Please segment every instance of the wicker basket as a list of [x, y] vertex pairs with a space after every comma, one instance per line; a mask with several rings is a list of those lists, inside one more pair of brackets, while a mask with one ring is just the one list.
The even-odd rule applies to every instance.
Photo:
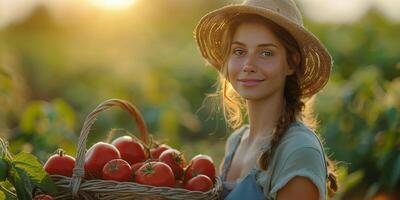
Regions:
[[135, 121], [141, 133], [140, 138], [144, 144], [148, 144], [148, 132], [143, 118], [138, 110], [130, 103], [124, 100], [116, 99], [110, 99], [100, 104], [87, 116], [80, 134], [76, 162], [72, 178], [63, 176], [53, 175], [51, 177], [57, 186], [59, 191], [55, 198], [56, 199], [83, 199], [126, 200], [131, 199], [146, 200], [165, 199], [186, 200], [209, 199], [218, 199], [222, 188], [221, 180], [218, 177], [213, 188], [207, 192], [191, 191], [182, 188], [156, 187], [134, 183], [135, 182], [121, 182], [97, 179], [91, 180], [87, 180], [83, 179], [84, 175], [84, 164], [86, 149], [86, 141], [91, 127], [94, 123], [98, 114], [112, 107], [119, 107], [128, 112]]

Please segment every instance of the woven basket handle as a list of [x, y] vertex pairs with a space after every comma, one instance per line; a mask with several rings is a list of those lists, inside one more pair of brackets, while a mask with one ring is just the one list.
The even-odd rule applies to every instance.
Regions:
[[127, 101], [119, 99], [111, 99], [102, 103], [95, 108], [86, 118], [81, 131], [78, 144], [78, 151], [77, 153], [75, 167], [73, 171], [73, 175], [71, 180], [70, 187], [73, 197], [78, 198], [78, 192], [82, 179], [84, 175], [84, 163], [86, 151], [86, 143], [89, 132], [96, 119], [97, 115], [103, 111], [108, 110], [109, 108], [117, 106], [128, 112], [135, 121], [141, 133], [139, 138], [148, 146], [148, 135], [147, 128], [144, 121], [142, 116], [138, 110], [132, 104]]

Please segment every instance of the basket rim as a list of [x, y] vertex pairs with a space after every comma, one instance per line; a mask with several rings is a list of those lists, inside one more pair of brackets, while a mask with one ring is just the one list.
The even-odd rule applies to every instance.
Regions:
[[[153, 186], [149, 185], [140, 184], [135, 182], [120, 182], [111, 180], [93, 179], [88, 180], [86, 179], [82, 180], [81, 186], [83, 187], [81, 191], [86, 192], [100, 192], [98, 191], [104, 192], [106, 191], [102, 185], [108, 185], [113, 189], [109, 192], [118, 193], [119, 190], [125, 193], [136, 193], [139, 191], [142, 193], [147, 193], [150, 195], [164, 196], [162, 195], [169, 192], [179, 193], [177, 194], [182, 195], [188, 194], [196, 196], [213, 196], [218, 195], [222, 190], [222, 180], [218, 175], [212, 189], [211, 189], [206, 192], [198, 191], [194, 191], [188, 190], [184, 188], [166, 187]], [[59, 175], [50, 175], [50, 176], [58, 187], [69, 188], [68, 184], [72, 178], [70, 177]], [[164, 197], [170, 197], [174, 195], [167, 195]], [[89, 187], [89, 185], [94, 185], [93, 187]], [[126, 190], [132, 189], [132, 191], [128, 191]], [[144, 191], [140, 191], [141, 190], [146, 190]]]

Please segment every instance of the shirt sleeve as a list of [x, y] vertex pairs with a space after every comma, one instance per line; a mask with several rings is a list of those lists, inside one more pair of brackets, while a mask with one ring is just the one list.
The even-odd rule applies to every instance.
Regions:
[[320, 199], [326, 199], [326, 170], [322, 152], [318, 149], [311, 147], [302, 147], [295, 150], [290, 153], [286, 160], [281, 163], [278, 167], [278, 171], [273, 174], [271, 185], [271, 189], [270, 194], [273, 199], [275, 199], [278, 191], [282, 188], [293, 178], [297, 176], [305, 177], [312, 181], [318, 189], [319, 193]]

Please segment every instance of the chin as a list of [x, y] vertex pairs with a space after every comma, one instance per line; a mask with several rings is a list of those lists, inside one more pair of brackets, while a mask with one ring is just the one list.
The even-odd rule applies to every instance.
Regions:
[[259, 94], [252, 94], [246, 93], [248, 94], [240, 94], [241, 97], [247, 100], [253, 101], [260, 100], [265, 98], [265, 95], [262, 95], [258, 93]]
[[249, 97], [247, 98], [243, 98], [246, 99], [248, 101], [259, 101], [263, 99], [264, 99], [266, 98], [256, 97]]
[[262, 91], [258, 90], [250, 91], [249, 90], [243, 91], [244, 90], [238, 92], [238, 94], [243, 98], [249, 101], [257, 101], [264, 100], [268, 99], [273, 96], [277, 94], [272, 91]]

